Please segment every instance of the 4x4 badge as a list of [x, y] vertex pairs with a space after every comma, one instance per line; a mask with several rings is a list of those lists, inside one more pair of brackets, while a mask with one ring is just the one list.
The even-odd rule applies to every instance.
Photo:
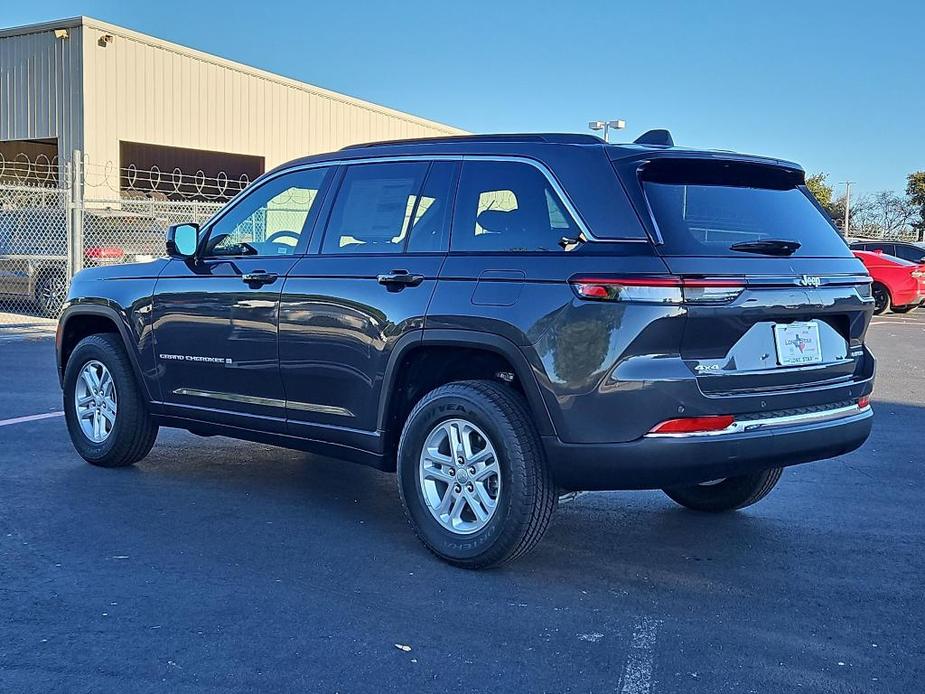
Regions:
[[799, 284], [804, 287], [817, 287], [821, 286], [822, 281], [820, 277], [807, 275], [803, 274], [799, 281]]

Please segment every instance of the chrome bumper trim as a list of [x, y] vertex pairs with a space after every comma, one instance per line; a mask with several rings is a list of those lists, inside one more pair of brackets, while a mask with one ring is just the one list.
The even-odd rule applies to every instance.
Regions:
[[835, 409], [790, 416], [770, 417], [765, 419], [736, 421], [722, 430], [685, 433], [647, 433], [644, 438], [676, 438], [709, 437], [722, 436], [797, 425], [822, 423], [827, 421], [840, 419], [862, 414], [870, 411], [870, 404], [862, 408], [854, 405]]

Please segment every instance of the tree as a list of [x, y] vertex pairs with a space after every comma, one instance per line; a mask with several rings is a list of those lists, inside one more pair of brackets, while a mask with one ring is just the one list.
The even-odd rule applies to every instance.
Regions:
[[917, 210], [910, 197], [899, 194], [893, 191], [882, 191], [860, 197], [852, 203], [851, 218], [852, 232], [861, 232], [864, 236], [895, 237], [907, 234], [916, 218]]
[[920, 240], [925, 240], [925, 171], [918, 171], [910, 173], [907, 177], [906, 195], [910, 203], [915, 209], [916, 218], [912, 223], [913, 228], [915, 229]]
[[828, 173], [818, 172], [806, 178], [806, 184], [808, 188], [813, 194], [821, 206], [827, 211], [829, 215], [835, 219], [833, 201], [833, 188], [827, 182]]

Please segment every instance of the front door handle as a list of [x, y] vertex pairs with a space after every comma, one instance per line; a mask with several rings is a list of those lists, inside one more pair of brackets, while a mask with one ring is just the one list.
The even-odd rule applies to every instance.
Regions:
[[387, 274], [382, 274], [377, 276], [377, 282], [387, 287], [391, 291], [397, 291], [407, 286], [413, 287], [421, 284], [424, 280], [424, 276], [420, 274], [413, 274], [403, 270], [394, 270]]
[[275, 281], [278, 277], [278, 273], [269, 272], [262, 270], [257, 270], [253, 272], [242, 274], [241, 278], [245, 283], [258, 285], [269, 284]]

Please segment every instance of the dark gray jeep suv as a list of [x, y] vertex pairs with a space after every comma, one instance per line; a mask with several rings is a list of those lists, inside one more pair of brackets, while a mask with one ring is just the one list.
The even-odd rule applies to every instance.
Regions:
[[653, 131], [631, 145], [609, 145], [594, 137], [567, 134], [475, 136], [364, 145], [291, 162], [263, 176], [201, 228], [181, 224], [168, 231], [167, 257], [153, 262], [88, 269], [76, 276], [59, 322], [57, 350], [67, 423], [75, 448], [91, 464], [113, 467], [134, 464], [150, 451], [160, 426], [180, 427], [200, 435], [223, 435], [316, 452], [395, 472], [409, 521], [428, 549], [460, 567], [486, 567], [517, 558], [539, 542], [562, 491], [659, 488], [688, 509], [725, 512], [754, 504], [776, 484], [784, 466], [837, 456], [861, 446], [870, 432], [874, 360], [863, 341], [873, 308], [869, 277], [806, 189], [801, 167], [776, 159], [676, 148], [665, 131]]

